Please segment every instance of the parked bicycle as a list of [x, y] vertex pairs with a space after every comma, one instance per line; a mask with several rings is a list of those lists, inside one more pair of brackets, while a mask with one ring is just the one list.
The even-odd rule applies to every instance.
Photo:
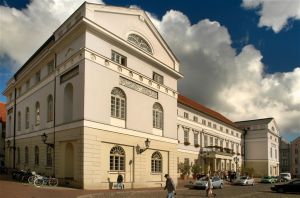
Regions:
[[36, 177], [34, 181], [35, 182], [33, 182], [36, 187], [40, 187], [44, 185], [53, 186], [57, 186], [58, 184], [58, 179], [57, 179], [53, 177], [49, 177], [38, 175], [36, 175]]

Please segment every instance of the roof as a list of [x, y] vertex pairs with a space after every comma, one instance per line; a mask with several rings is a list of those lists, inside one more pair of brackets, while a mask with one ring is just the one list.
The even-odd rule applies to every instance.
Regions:
[[245, 125], [249, 124], [253, 125], [260, 124], [267, 124], [271, 122], [274, 118], [261, 118], [263, 119], [248, 120], [242, 121], [240, 121], [234, 122], [238, 125]]
[[205, 105], [200, 104], [195, 101], [184, 96], [179, 94], [178, 97], [178, 103], [182, 104], [191, 108], [195, 110], [205, 114], [214, 118], [231, 126], [235, 128], [239, 128], [235, 125], [236, 124], [221, 114], [209, 108], [204, 106]]
[[0, 122], [6, 122], [6, 107], [5, 103], [0, 102]]

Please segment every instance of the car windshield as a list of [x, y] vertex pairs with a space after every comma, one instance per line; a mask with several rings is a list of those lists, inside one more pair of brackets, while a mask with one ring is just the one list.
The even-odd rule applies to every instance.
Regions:
[[245, 176], [242, 177], [239, 178], [243, 180], [247, 179], [247, 177]]
[[283, 176], [288, 176], [290, 175], [286, 174], [285, 175], [284, 173], [279, 175]]

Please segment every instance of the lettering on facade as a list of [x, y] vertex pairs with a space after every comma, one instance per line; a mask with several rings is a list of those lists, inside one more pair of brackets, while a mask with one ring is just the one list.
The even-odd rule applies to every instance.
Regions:
[[63, 75], [60, 76], [60, 82], [61, 84], [72, 78], [78, 74], [79, 72], [79, 65], [77, 65], [77, 66], [63, 74]]
[[152, 90], [139, 84], [127, 79], [123, 77], [120, 77], [120, 85], [122, 85], [129, 88], [134, 90], [151, 97], [157, 99], [158, 99], [158, 92]]

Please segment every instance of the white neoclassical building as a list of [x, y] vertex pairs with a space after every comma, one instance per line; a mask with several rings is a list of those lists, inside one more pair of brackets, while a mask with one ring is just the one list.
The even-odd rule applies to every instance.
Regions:
[[125, 8], [88, 3], [84, 3], [67, 19], [26, 63], [19, 69], [8, 83], [4, 93], [8, 99], [7, 107], [6, 160], [6, 165], [22, 169], [32, 169], [42, 173], [53, 174], [63, 182], [86, 189], [109, 188], [116, 179], [118, 174], [123, 174], [126, 188], [151, 187], [161, 187], [164, 182], [164, 174], [168, 173], [175, 178], [177, 174], [177, 80], [183, 77], [179, 72], [179, 62], [143, 10], [132, 8]]
[[280, 138], [279, 129], [276, 122], [274, 118], [265, 118], [263, 119], [249, 120], [236, 122], [237, 126], [245, 131], [245, 133], [243, 141], [245, 141], [245, 156], [244, 160], [245, 164], [245, 167], [250, 167], [255, 169], [255, 175], [259, 177], [268, 175], [271, 176], [279, 176], [279, 150]]

